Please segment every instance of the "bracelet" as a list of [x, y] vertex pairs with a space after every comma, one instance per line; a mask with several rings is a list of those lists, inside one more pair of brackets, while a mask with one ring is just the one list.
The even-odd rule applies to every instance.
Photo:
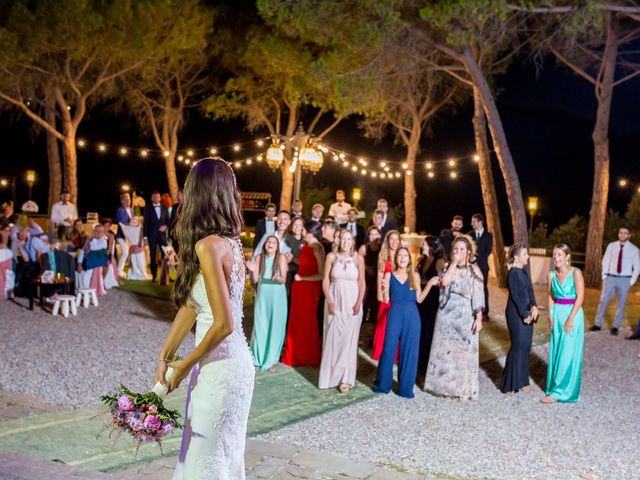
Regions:
[[169, 363], [172, 361], [169, 359], [159, 359], [155, 362], [157, 363], [162, 362]]

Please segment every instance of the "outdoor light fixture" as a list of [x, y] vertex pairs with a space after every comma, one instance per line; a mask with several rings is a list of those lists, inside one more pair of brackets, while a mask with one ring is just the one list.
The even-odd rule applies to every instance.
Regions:
[[170, 152], [167, 150], [166, 149], [163, 153], [164, 158], [165, 157], [169, 157], [170, 156]]
[[193, 157], [194, 153], [194, 151], [190, 149], [190, 150], [187, 151], [187, 156], [192, 157]]
[[209, 153], [212, 155], [216, 155], [217, 153], [217, 149], [214, 147], [212, 147], [209, 149]]
[[239, 144], [235, 144], [233, 147], [233, 151], [237, 152], [240, 151], [241, 148]]
[[148, 150], [144, 149], [140, 151], [140, 153], [141, 157], [146, 158], [148, 155]]
[[425, 165], [425, 167], [428, 171], [429, 170], [433, 168], [433, 164], [431, 162], [427, 162]]
[[82, 148], [86, 146], [86, 141], [83, 139], [79, 139], [77, 143], [78, 147]]
[[280, 167], [284, 159], [284, 154], [282, 150], [278, 144], [274, 142], [267, 151], [266, 156], [266, 160], [267, 164], [271, 169], [275, 170]]
[[98, 147], [98, 151], [102, 153], [106, 152], [107, 148], [105, 144], [100, 144]]
[[456, 163], [455, 160], [451, 159], [450, 161], [449, 159], [449, 163], [448, 161], [450, 167], [455, 167]]
[[429, 171], [427, 175], [429, 179], [430, 177], [431, 179], [434, 178], [435, 174], [434, 176], [434, 172], [430, 171], [430, 173]]
[[0, 186], [4, 187], [8, 186], [9, 183], [8, 180], [3, 178], [4, 179], [0, 179]]
[[480, 158], [480, 156], [476, 154], [474, 155], [473, 156], [473, 161], [478, 162], [479, 162]]
[[538, 197], [528, 197], [528, 209], [531, 215], [534, 216], [538, 208]]
[[124, 192], [128, 192], [132, 189], [131, 188], [128, 184], [122, 184], [121, 186], [121, 190]]
[[358, 203], [361, 199], [361, 189], [359, 188], [353, 188], [352, 193], [352, 197], [355, 203]]
[[321, 151], [317, 149], [310, 146], [303, 147], [299, 155], [300, 162], [303, 169], [308, 170], [315, 174], [320, 170], [323, 165], [323, 155]]
[[619, 182], [619, 186], [622, 187], [626, 187], [628, 183], [626, 179], [621, 179]]
[[33, 170], [27, 170], [26, 175], [26, 182], [28, 186], [29, 192], [28, 196], [29, 200], [30, 201], [31, 201], [31, 197], [32, 187], [36, 180], [36, 172]]
[[120, 147], [119, 153], [124, 156], [127, 155], [128, 151], [127, 148], [123, 147], [121, 149]]
[[457, 176], [457, 172], [453, 171], [451, 173], [450, 171], [450, 176], [452, 179], [456, 179], [458, 175]]

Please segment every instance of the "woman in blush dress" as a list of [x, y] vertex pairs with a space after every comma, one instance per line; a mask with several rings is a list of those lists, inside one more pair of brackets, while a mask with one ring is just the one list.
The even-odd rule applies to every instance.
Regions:
[[364, 322], [377, 320], [378, 307], [377, 290], [377, 272], [378, 258], [381, 246], [381, 233], [379, 228], [375, 226], [371, 226], [368, 230], [368, 242], [360, 247], [358, 253], [363, 257], [365, 268], [365, 283], [366, 287], [365, 298], [363, 302], [363, 320]]
[[[424, 376], [428, 364], [439, 301], [439, 293], [438, 289], [431, 289], [424, 301], [418, 305], [421, 319], [420, 350], [418, 364], [418, 371]], [[424, 289], [431, 278], [439, 276], [444, 266], [444, 262], [443, 258], [444, 250], [437, 237], [428, 234], [423, 243], [421, 249], [421, 253], [416, 270], [420, 276], [422, 289]]]
[[358, 344], [360, 328], [362, 321], [362, 303], [365, 291], [364, 268], [364, 260], [355, 251], [355, 239], [349, 230], [341, 230], [338, 247], [335, 252], [329, 253], [326, 258], [324, 270], [323, 287], [326, 300], [324, 318], [323, 348], [319, 376], [319, 389], [338, 387], [341, 393], [347, 393], [355, 384], [357, 366]]
[[392, 305], [383, 299], [382, 284], [384, 275], [393, 272], [395, 269], [394, 261], [396, 252], [400, 246], [400, 233], [396, 230], [390, 230], [386, 235], [379, 254], [378, 260], [377, 283], [377, 294], [379, 305], [377, 320], [374, 333], [372, 357], [375, 360], [379, 360], [382, 354], [388, 313]]
[[540, 402], [548, 404], [559, 402], [576, 402], [580, 399], [581, 378], [584, 348], [584, 316], [582, 308], [585, 290], [583, 277], [580, 270], [571, 266], [571, 249], [565, 244], [557, 244], [553, 250], [553, 257], [554, 269], [549, 275], [549, 318], [551, 334], [546, 387], [546, 396]]
[[529, 256], [526, 244], [516, 244], [510, 248], [508, 256], [508, 263], [511, 267], [508, 273], [507, 280], [509, 295], [505, 314], [511, 341], [511, 347], [507, 355], [500, 388], [503, 393], [510, 394], [521, 391], [526, 393], [529, 389], [529, 355], [532, 344], [533, 326], [539, 315], [529, 274], [524, 269], [528, 262]]
[[285, 285], [287, 268], [287, 262], [285, 256], [279, 253], [279, 240], [274, 234], [266, 239], [261, 253], [256, 256], [255, 260], [246, 261], [247, 268], [251, 273], [252, 283], [258, 287], [254, 309], [254, 325], [251, 340], [251, 349], [253, 354], [255, 366], [263, 370], [275, 371], [275, 364], [279, 361], [283, 346], [287, 319], [287, 301]]
[[319, 367], [321, 358], [321, 344], [319, 332], [317, 326], [317, 312], [324, 269], [324, 250], [319, 240], [322, 236], [320, 224], [311, 221], [306, 224], [305, 242], [300, 251], [298, 273], [295, 275], [291, 290], [291, 303], [284, 350], [281, 363], [291, 366], [304, 366]]
[[467, 235], [460, 235], [453, 240], [450, 264], [446, 266], [441, 282], [440, 306], [437, 315], [430, 355], [424, 387], [426, 391], [449, 398], [478, 400], [479, 396], [479, 341], [478, 334], [482, 327], [482, 313], [484, 305], [484, 288], [482, 274], [476, 265], [469, 262], [474, 255], [473, 242]]
[[[180, 259], [173, 297], [179, 309], [158, 356], [154, 381], [163, 382], [171, 392], [188, 376], [185, 422], [174, 480], [245, 479], [244, 453], [247, 424], [252, 397], [255, 372], [250, 352], [242, 328], [245, 269], [243, 250], [239, 238], [242, 227], [241, 200], [233, 171], [222, 158], [207, 158], [197, 162], [188, 174], [184, 189], [184, 201], [176, 228], [176, 233], [180, 246]], [[195, 323], [196, 348], [183, 360], [170, 361]], [[167, 367], [173, 368], [173, 375], [166, 379]]]

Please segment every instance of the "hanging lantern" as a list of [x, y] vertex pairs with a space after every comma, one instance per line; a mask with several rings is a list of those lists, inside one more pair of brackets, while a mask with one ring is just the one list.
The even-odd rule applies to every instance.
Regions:
[[278, 169], [282, 163], [284, 159], [284, 153], [280, 146], [275, 143], [273, 143], [267, 151], [266, 156], [266, 161], [269, 167], [274, 170]]
[[308, 170], [315, 174], [320, 170], [323, 165], [323, 156], [322, 152], [312, 147], [304, 147], [301, 151], [299, 155], [299, 159], [302, 166], [305, 170]]

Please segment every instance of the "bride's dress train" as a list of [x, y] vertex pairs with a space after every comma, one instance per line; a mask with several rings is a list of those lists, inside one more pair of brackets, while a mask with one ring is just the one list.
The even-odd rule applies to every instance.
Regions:
[[[251, 355], [242, 329], [243, 299], [245, 279], [244, 258], [240, 242], [228, 239], [235, 257], [229, 287], [234, 324], [234, 331], [204, 360], [192, 370], [189, 381], [185, 422], [178, 462], [173, 480], [236, 480], [245, 478], [244, 457], [247, 423], [253, 390], [255, 372]], [[196, 345], [201, 342], [214, 320], [207, 296], [203, 277], [201, 272], [191, 291], [191, 301], [197, 309], [196, 332]]]

